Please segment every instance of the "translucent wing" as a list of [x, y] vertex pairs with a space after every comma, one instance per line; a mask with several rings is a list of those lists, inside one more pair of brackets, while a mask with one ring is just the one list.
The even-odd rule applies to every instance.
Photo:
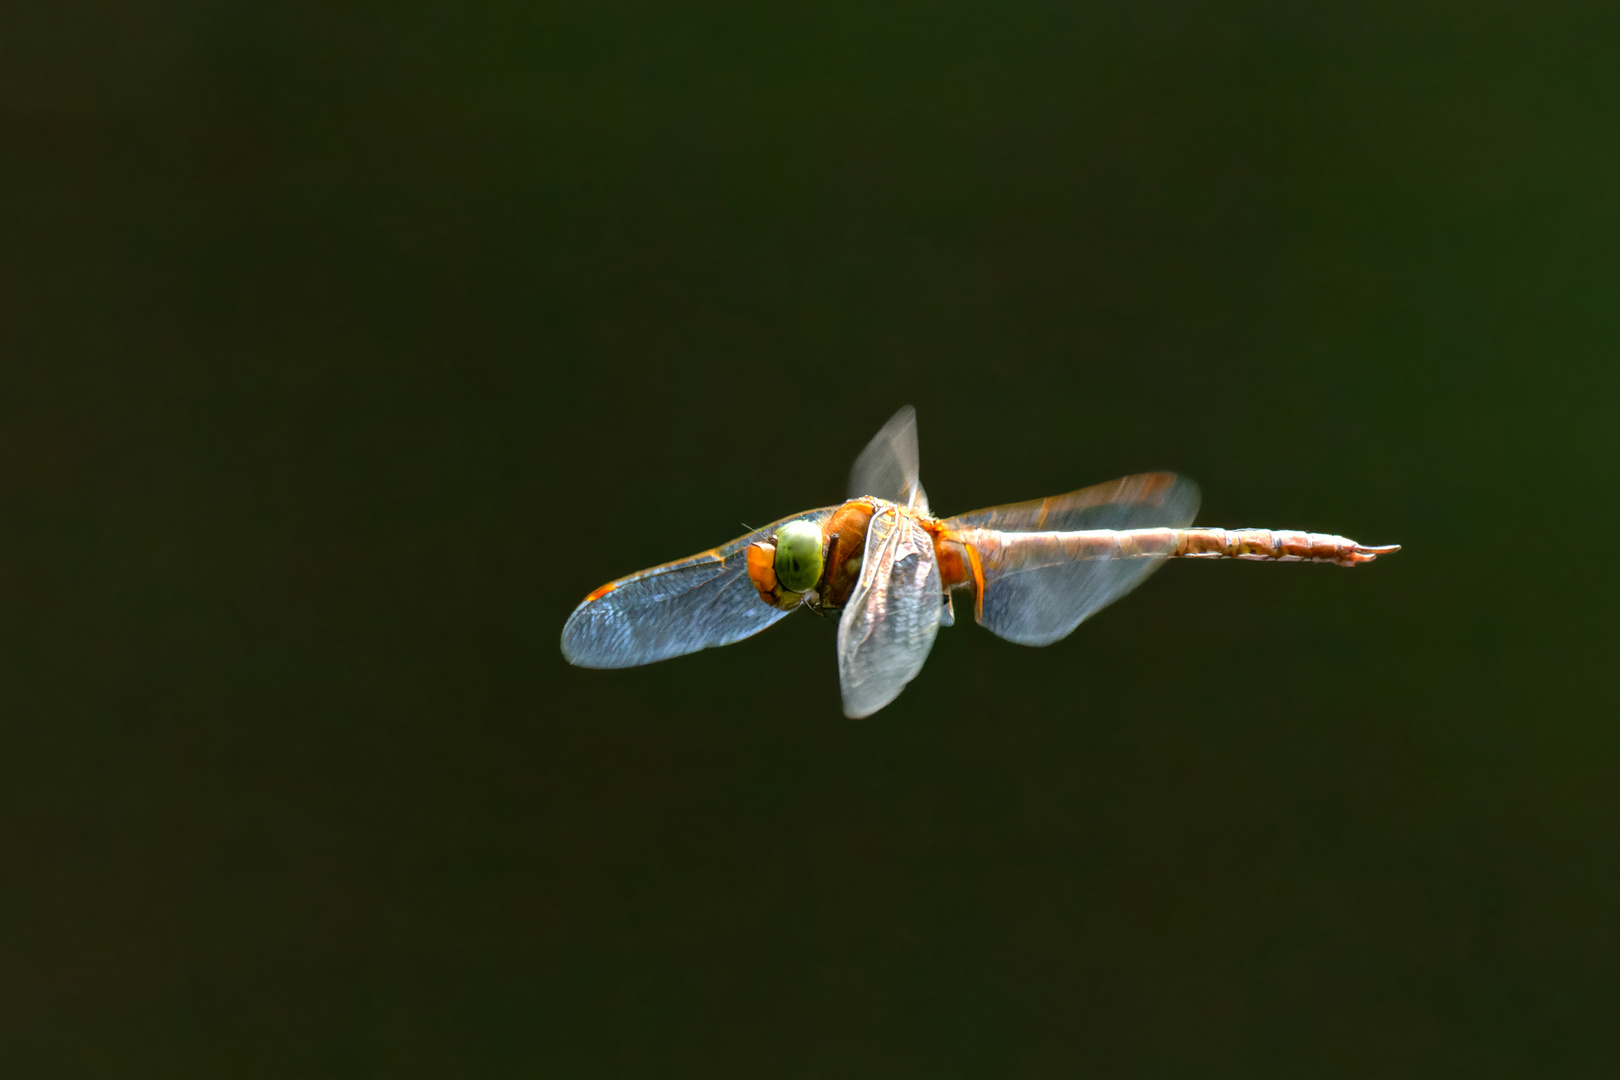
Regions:
[[[1075, 559], [1072, 548], [1052, 533], [1161, 527], [1182, 528], [1192, 523], [1199, 505], [1199, 491], [1194, 482], [1168, 472], [1131, 476], [1051, 498], [989, 508], [954, 517], [942, 523], [974, 548], [982, 584], [976, 603], [977, 620], [999, 636], [1018, 643], [1037, 646], [1051, 644], [1072, 632], [1083, 620], [1135, 588], [1163, 563], [1164, 556]], [[976, 543], [974, 530], [989, 530]]]
[[899, 409], [870, 442], [857, 459], [851, 471], [847, 498], [873, 496], [928, 513], [927, 499], [919, 480], [919, 461], [915, 409], [908, 405]]
[[942, 588], [931, 537], [908, 515], [891, 506], [874, 514], [869, 526], [861, 575], [844, 609], [838, 628], [838, 667], [845, 714], [853, 719], [868, 716], [892, 701], [919, 672], [936, 636], [940, 618]]
[[703, 649], [733, 643], [765, 629], [787, 613], [763, 603], [747, 575], [746, 550], [750, 544], [768, 537], [790, 521], [824, 521], [837, 508], [828, 507], [793, 515], [699, 555], [654, 567], [620, 579], [593, 592], [573, 611], [564, 628], [560, 645], [565, 658], [575, 665], [594, 668], [618, 668], [638, 666]]
[[955, 516], [943, 524], [952, 529], [976, 527], [1018, 532], [1142, 528], [1166, 526], [1179, 528], [1192, 524], [1200, 503], [1199, 489], [1193, 481], [1172, 473], [1160, 472], [1128, 476], [1052, 497], [996, 506]]

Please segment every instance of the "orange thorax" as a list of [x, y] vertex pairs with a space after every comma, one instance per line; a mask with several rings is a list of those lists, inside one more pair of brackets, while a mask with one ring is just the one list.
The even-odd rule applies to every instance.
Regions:
[[[872, 516], [880, 507], [896, 505], [865, 497], [846, 502], [821, 524], [825, 551], [823, 574], [815, 589], [823, 607], [840, 608], [846, 603], [860, 576], [866, 537]], [[911, 516], [932, 538], [943, 588], [948, 590], [972, 581], [965, 545], [938, 521], [900, 506], [899, 512]], [[747, 555], [749, 577], [765, 603], [778, 607], [793, 607], [799, 603], [800, 594], [790, 593], [780, 587], [775, 574], [775, 542], [774, 538], [750, 545]]]

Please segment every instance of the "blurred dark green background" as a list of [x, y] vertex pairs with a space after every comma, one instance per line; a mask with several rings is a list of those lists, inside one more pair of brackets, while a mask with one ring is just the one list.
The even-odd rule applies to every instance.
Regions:
[[[1606, 1076], [1620, 1068], [1620, 727], [1614, 696], [1620, 315], [1620, 17], [1612, 4], [741, 4], [227, 4], [19, 5], [0, 24], [0, 1063], [7, 1076], [315, 1077]], [[1370, 568], [1177, 563], [1055, 648], [1027, 651], [959, 623], [899, 702], [864, 723], [839, 715], [831, 626], [802, 615], [747, 643], [632, 672], [576, 671], [558, 655], [561, 623], [592, 586], [840, 496], [851, 459], [897, 405], [918, 406], [927, 490], [944, 513], [1167, 467], [1204, 484], [1203, 524], [1304, 527], [1407, 548]]]

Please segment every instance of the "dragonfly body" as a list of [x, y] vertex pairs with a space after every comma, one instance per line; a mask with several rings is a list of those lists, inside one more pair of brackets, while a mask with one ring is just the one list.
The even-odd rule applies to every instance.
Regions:
[[794, 515], [708, 552], [622, 578], [591, 593], [567, 621], [561, 646], [569, 661], [587, 667], [630, 667], [749, 637], [801, 605], [839, 613], [838, 662], [846, 715], [866, 716], [890, 702], [920, 670], [939, 626], [954, 623], [952, 592], [970, 590], [975, 620], [1009, 641], [1044, 646], [1067, 636], [1087, 617], [1130, 590], [1168, 558], [1210, 558], [1359, 565], [1399, 547], [1367, 547], [1341, 536], [1289, 530], [1190, 528], [1199, 501], [1196, 484], [1170, 473], [1143, 474], [1045, 499], [1009, 504], [944, 519], [933, 518], [918, 479], [914, 413], [908, 407], [896, 415], [856, 461], [847, 502]]

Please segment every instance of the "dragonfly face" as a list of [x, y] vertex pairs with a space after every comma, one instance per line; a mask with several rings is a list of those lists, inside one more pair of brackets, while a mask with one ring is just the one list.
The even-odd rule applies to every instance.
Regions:
[[820, 528], [809, 521], [794, 521], [779, 530], [775, 538], [774, 569], [779, 583], [784, 589], [802, 594], [814, 589], [821, 578], [823, 569], [823, 536]]
[[806, 601], [821, 611], [841, 609], [858, 581], [870, 518], [878, 505], [893, 505], [869, 498], [851, 501], [833, 510], [822, 522], [795, 521], [750, 546], [747, 564], [749, 577], [763, 602], [788, 611]]
[[942, 520], [933, 517], [918, 477], [915, 413], [906, 406], [889, 421], [855, 462], [847, 502], [790, 516], [715, 549], [619, 579], [592, 592], [567, 620], [561, 649], [571, 664], [601, 668], [636, 666], [747, 638], [807, 602], [839, 613], [836, 656], [846, 716], [865, 717], [892, 701], [920, 671], [940, 625], [950, 625], [950, 590], [971, 588], [976, 621], [1008, 640], [1031, 645], [1051, 644], [1072, 632], [1083, 620], [1127, 593], [1170, 557], [1209, 557], [1358, 564], [1398, 548], [1367, 548], [1338, 536], [1289, 531], [1189, 529], [1199, 502], [1196, 484], [1170, 473], [1143, 474], [1045, 499], [998, 506]]

